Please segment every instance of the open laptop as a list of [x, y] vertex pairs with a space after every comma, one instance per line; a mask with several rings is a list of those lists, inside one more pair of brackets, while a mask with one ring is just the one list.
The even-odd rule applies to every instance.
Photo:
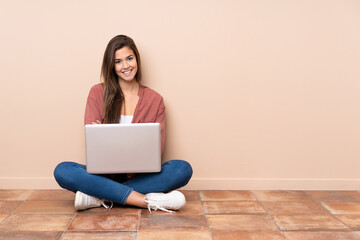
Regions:
[[136, 124], [94, 124], [85, 126], [86, 161], [88, 173], [97, 174], [128, 173], [160, 172], [161, 168], [161, 136], [160, 123], [138, 123]]

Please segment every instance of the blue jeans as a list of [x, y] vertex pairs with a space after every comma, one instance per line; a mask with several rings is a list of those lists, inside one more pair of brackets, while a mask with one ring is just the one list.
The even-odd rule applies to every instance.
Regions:
[[61, 187], [74, 192], [80, 191], [89, 195], [99, 198], [119, 203], [124, 205], [131, 192], [134, 191], [144, 194], [152, 192], [168, 192], [184, 186], [188, 183], [192, 175], [192, 168], [190, 164], [182, 160], [172, 160], [162, 164], [161, 172], [157, 173], [146, 173], [136, 174], [135, 178], [126, 181], [126, 174], [107, 175], [99, 175], [87, 173], [85, 165], [80, 164], [73, 162], [63, 162], [57, 165], [54, 171], [54, 176], [56, 180]]

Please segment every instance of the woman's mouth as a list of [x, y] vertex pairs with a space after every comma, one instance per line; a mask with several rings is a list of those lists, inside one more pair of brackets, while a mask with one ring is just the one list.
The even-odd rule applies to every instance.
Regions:
[[131, 74], [132, 70], [133, 69], [126, 71], [121, 72], [125, 75], [128, 76]]

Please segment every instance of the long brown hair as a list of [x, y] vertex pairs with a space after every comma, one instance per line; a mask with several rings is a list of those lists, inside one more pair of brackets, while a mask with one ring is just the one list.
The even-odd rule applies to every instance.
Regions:
[[115, 52], [120, 49], [124, 47], [128, 47], [134, 52], [136, 59], [138, 68], [135, 77], [138, 83], [141, 79], [141, 65], [140, 56], [137, 48], [134, 42], [130, 37], [123, 35], [118, 35], [111, 39], [107, 46], [105, 50], [104, 55], [101, 71], [101, 76], [103, 80], [104, 94], [103, 99], [103, 103], [104, 123], [119, 123], [121, 111], [121, 107], [123, 103], [124, 99], [122, 90], [118, 81], [118, 77], [115, 71], [114, 64], [115, 66]]

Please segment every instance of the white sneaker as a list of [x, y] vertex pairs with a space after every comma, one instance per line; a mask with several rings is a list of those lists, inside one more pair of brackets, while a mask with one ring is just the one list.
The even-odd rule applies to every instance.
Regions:
[[112, 201], [111, 204], [111, 206], [106, 205], [103, 200], [93, 197], [79, 191], [77, 191], [76, 194], [74, 204], [75, 209], [78, 210], [82, 210], [90, 208], [99, 207], [102, 205], [103, 206], [107, 209], [111, 209], [113, 205]]
[[171, 191], [173, 192], [165, 193], [152, 193], [146, 194], [145, 201], [150, 212], [151, 214], [151, 209], [155, 210], [159, 209], [168, 212], [174, 212], [170, 210], [177, 210], [184, 206], [186, 204], [186, 200], [184, 195], [181, 192], [177, 191]]

